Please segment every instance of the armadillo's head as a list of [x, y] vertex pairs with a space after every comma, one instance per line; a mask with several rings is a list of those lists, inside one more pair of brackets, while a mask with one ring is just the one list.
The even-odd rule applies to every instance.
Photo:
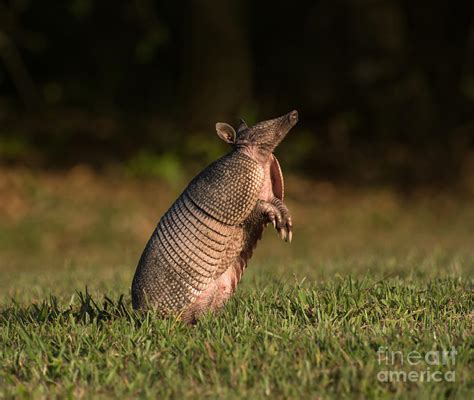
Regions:
[[250, 127], [247, 126], [242, 120], [236, 132], [233, 127], [225, 123], [217, 123], [216, 128], [218, 135], [225, 141], [237, 147], [249, 148], [256, 151], [264, 156], [269, 156], [283, 139], [290, 130], [298, 121], [298, 112], [294, 110], [278, 118], [260, 122]]

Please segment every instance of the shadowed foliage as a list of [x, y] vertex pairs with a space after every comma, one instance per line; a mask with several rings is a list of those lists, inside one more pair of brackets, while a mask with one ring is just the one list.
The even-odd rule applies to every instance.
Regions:
[[[67, 0], [58, 5], [54, 2], [13, 1], [0, 3], [0, 161], [38, 166], [69, 166], [84, 162], [100, 168], [112, 163], [126, 163], [145, 153], [158, 159], [174, 157], [186, 169], [189, 159], [202, 165], [224, 148], [214, 142], [213, 125], [218, 120], [233, 122], [243, 116], [249, 123], [273, 117], [295, 108], [300, 111], [302, 123], [280, 154], [285, 165], [306, 175], [363, 182], [395, 182], [407, 187], [419, 183], [453, 183], [472, 175], [474, 133], [474, 10], [472, 2], [367, 0], [319, 1], [301, 0], [291, 3], [269, 1], [205, 0], [184, 2], [140, 0], [132, 1]], [[150, 163], [151, 174], [159, 168]]]

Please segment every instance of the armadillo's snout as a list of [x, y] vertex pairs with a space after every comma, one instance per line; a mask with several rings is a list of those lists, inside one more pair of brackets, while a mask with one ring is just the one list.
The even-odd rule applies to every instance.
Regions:
[[298, 121], [298, 113], [295, 109], [288, 114], [288, 120], [291, 125], [292, 126], [296, 125], [296, 124]]

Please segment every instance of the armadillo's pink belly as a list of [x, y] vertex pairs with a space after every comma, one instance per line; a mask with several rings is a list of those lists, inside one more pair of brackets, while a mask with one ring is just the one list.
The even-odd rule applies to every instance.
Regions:
[[232, 295], [234, 293], [238, 280], [235, 268], [231, 266], [220, 276], [209, 284], [209, 285], [195, 300], [186, 310], [183, 314], [183, 320], [188, 321], [195, 321], [203, 312], [219, 310]]

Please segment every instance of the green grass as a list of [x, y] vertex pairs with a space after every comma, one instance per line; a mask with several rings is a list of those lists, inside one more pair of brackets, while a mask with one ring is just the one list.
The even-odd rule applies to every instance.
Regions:
[[[0, 397], [49, 398], [53, 397], [242, 398], [472, 398], [473, 389], [473, 284], [474, 249], [473, 202], [450, 197], [421, 195], [407, 200], [387, 190], [374, 190], [361, 193], [302, 182], [288, 189], [289, 203], [295, 218], [295, 241], [289, 246], [279, 241], [276, 234], [267, 231], [235, 295], [219, 315], [207, 315], [192, 327], [171, 319], [161, 320], [152, 313], [138, 314], [131, 309], [129, 288], [137, 259], [157, 219], [178, 191], [150, 182], [101, 178], [84, 171], [73, 171], [68, 175], [36, 175], [23, 171], [0, 171], [0, 189], [9, 187], [0, 203]], [[377, 378], [386, 371], [442, 373], [442, 381], [381, 381]], [[435, 356], [454, 348], [458, 354], [446, 364], [433, 362]], [[410, 352], [422, 358], [418, 365], [410, 365], [407, 359]]]
[[[244, 398], [277, 397], [329, 397], [351, 396], [369, 398], [412, 395], [439, 398], [456, 395], [460, 398], [468, 398], [472, 373], [470, 367], [471, 313], [473, 305], [469, 284], [461, 279], [447, 278], [421, 283], [393, 279], [377, 282], [370, 279], [353, 280], [340, 277], [322, 285], [272, 282], [245, 286], [218, 317], [209, 315], [192, 328], [174, 320], [160, 320], [152, 314], [138, 315], [131, 310], [127, 293], [93, 297], [84, 292], [75, 293], [68, 302], [49, 297], [29, 305], [11, 304], [1, 312], [1, 360], [0, 378], [4, 396], [23, 394], [49, 396], [53, 394], [88, 397], [93, 394], [110, 397], [143, 395], [155, 398], [171, 397], [220, 396]], [[432, 350], [449, 350], [454, 346], [458, 353], [454, 365], [430, 365], [424, 362], [417, 366], [400, 365], [400, 359], [388, 367], [379, 364], [377, 350], [384, 345], [395, 351], [427, 353]], [[400, 382], [382, 383], [377, 381], [377, 374], [380, 370], [397, 368], [406, 371], [454, 371], [456, 382]]]

